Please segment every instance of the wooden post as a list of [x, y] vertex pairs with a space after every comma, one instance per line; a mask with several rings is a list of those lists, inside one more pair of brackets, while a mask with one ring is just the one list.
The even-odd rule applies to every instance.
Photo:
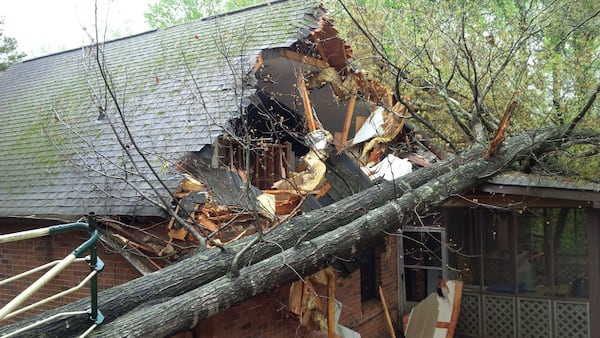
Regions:
[[331, 269], [326, 269], [325, 271], [328, 277], [328, 306], [327, 310], [328, 326], [328, 338], [336, 338], [335, 329], [335, 290], [336, 286], [335, 285], [336, 281], [335, 274]]
[[[598, 281], [600, 278], [600, 249], [598, 244], [600, 239], [600, 210], [596, 209], [597, 205], [595, 203], [594, 208], [589, 209], [587, 216], [588, 251], [588, 281]], [[589, 318], [599, 318], [600, 312], [600, 286], [596, 283], [589, 283]], [[590, 337], [598, 336], [600, 333], [600, 321], [596, 320], [590, 320]]]
[[386, 317], [387, 322], [390, 333], [390, 337], [395, 338], [396, 338], [395, 330], [389, 313], [383, 292], [383, 290], [381, 286], [379, 286], [379, 292], [381, 301], [384, 309], [384, 313]]

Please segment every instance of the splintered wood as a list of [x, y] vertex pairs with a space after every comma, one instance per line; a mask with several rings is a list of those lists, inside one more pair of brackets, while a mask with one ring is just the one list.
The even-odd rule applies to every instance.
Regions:
[[496, 154], [500, 146], [504, 140], [506, 131], [508, 128], [510, 120], [510, 117], [514, 111], [517, 107], [519, 103], [518, 101], [512, 101], [507, 108], [504, 113], [497, 130], [494, 136], [490, 142], [488, 149], [483, 154], [484, 158], [488, 158]]
[[[303, 280], [296, 281], [290, 287], [288, 302], [289, 312], [292, 317], [299, 321], [302, 326], [314, 331], [327, 330], [329, 337], [336, 337], [335, 330], [335, 287], [336, 279], [335, 274], [332, 268], [327, 268], [316, 273]], [[322, 302], [327, 299], [326, 307]]]
[[[174, 212], [190, 226], [195, 227], [208, 239], [207, 244], [209, 248], [218, 245], [225, 245], [257, 232], [256, 226], [261, 226], [263, 233], [280, 224], [281, 220], [286, 219], [300, 211], [298, 207], [303, 200], [301, 195], [295, 191], [273, 190], [267, 190], [261, 191], [253, 187], [251, 194], [230, 197], [229, 201], [241, 203], [237, 205], [225, 205], [217, 203], [212, 190], [207, 184], [186, 173], [174, 195], [176, 198]], [[182, 242], [198, 242], [189, 231], [172, 217], [167, 226], [168, 231], [169, 243]], [[238, 170], [234, 172], [224, 170], [237, 176], [243, 183], [247, 176]], [[242, 202], [251, 197], [256, 199], [252, 202]]]

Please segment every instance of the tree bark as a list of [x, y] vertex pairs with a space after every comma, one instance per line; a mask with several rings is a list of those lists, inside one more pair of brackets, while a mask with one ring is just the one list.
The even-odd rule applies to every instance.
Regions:
[[[507, 139], [497, 155], [487, 159], [483, 158], [484, 147], [475, 147], [464, 155], [446, 160], [428, 168], [424, 168], [391, 183], [378, 185], [329, 206], [294, 218], [278, 227], [248, 254], [248, 262], [257, 262], [242, 269], [237, 279], [226, 275], [231, 260], [250, 238], [238, 241], [224, 251], [214, 250], [201, 252], [170, 267], [99, 293], [99, 307], [105, 317], [105, 323], [94, 332], [99, 336], [164, 336], [192, 326], [198, 321], [252, 296], [298, 279], [297, 273], [304, 275], [317, 271], [331, 263], [331, 257], [349, 255], [356, 250], [380, 239], [385, 232], [393, 232], [418, 212], [435, 206], [450, 196], [460, 193], [475, 185], [485, 178], [504, 168], [519, 157], [549, 149], [548, 145], [561, 136], [561, 129], [555, 128], [520, 134]], [[81, 333], [90, 323], [79, 317], [46, 324], [27, 333], [32, 336], [73, 336]], [[87, 308], [87, 302], [78, 301], [53, 312]], [[14, 330], [16, 326], [0, 329], [0, 334]], [[161, 320], [156, 322], [155, 313], [161, 313]]]
[[[333, 262], [333, 257], [350, 257], [358, 250], [378, 241], [387, 233], [394, 232], [419, 212], [435, 206], [450, 196], [460, 193], [477, 184], [483, 179], [501, 169], [509, 163], [520, 153], [535, 150], [530, 148], [531, 144], [522, 140], [513, 140], [514, 146], [509, 146], [505, 155], [489, 160], [482, 157], [475, 158], [451, 171], [429, 180], [421, 186], [405, 193], [401, 197], [388, 200], [381, 206], [370, 210], [360, 217], [344, 225], [311, 240], [306, 241], [241, 270], [239, 277], [222, 276], [205, 285], [161, 303], [136, 309], [100, 328], [94, 335], [100, 337], [140, 337], [151, 334], [166, 336], [186, 328], [193, 327], [197, 321], [208, 317], [252, 296], [295, 281], [299, 276], [305, 276], [315, 272]], [[157, 324], [152, 315], [161, 313], [161, 322]], [[542, 140], [551, 134], [537, 136]]]

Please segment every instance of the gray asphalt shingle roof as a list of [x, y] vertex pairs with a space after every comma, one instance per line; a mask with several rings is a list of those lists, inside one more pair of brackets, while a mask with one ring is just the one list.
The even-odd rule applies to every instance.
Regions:
[[580, 191], [600, 192], [600, 184], [591, 182], [584, 182], [571, 179], [567, 177], [555, 175], [554, 176], [533, 174], [527, 174], [515, 171], [507, 171], [495, 175], [488, 180], [489, 183], [500, 185], [542, 188], [550, 188]]
[[[141, 198], [142, 194], [155, 194], [141, 180], [117, 140], [108, 121], [112, 121], [116, 132], [124, 141], [127, 149], [133, 150], [133, 143], [125, 137], [125, 131], [102, 83], [95, 62], [95, 48], [86, 47], [26, 61], [15, 65], [0, 75], [0, 112], [3, 122], [0, 126], [0, 217], [39, 215], [81, 215], [94, 210], [97, 214], [157, 215], [159, 211]], [[242, 83], [252, 68], [261, 49], [287, 47], [308, 35], [320, 18], [319, 2], [290, 0], [270, 3], [165, 29], [158, 30], [106, 43], [102, 53], [117, 99], [136, 142], [147, 156], [152, 166], [171, 184], [179, 180], [173, 164], [186, 152], [201, 150], [205, 145], [212, 144], [230, 118], [238, 112], [240, 100], [254, 90]], [[99, 119], [99, 107], [108, 101], [107, 119]], [[150, 172], [137, 155], [135, 162], [144, 174]]]

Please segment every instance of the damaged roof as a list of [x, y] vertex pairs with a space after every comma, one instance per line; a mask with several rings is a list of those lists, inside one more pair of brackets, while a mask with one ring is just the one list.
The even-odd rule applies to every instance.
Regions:
[[[21, 217], [78, 216], [94, 210], [97, 214], [128, 215], [162, 215], [160, 211], [141, 197], [157, 193], [135, 173], [139, 170], [152, 179], [150, 166], [172, 188], [181, 178], [175, 170], [175, 163], [186, 153], [199, 151], [222, 133], [228, 121], [238, 113], [244, 98], [254, 92], [252, 69], [261, 50], [289, 46], [304, 38], [317, 27], [324, 14], [318, 1], [299, 1], [289, 0], [269, 3], [164, 29], [157, 30], [105, 43], [101, 47], [99, 60], [104, 63], [114, 92], [106, 91], [96, 63], [98, 52], [91, 46], [25, 61], [15, 65], [0, 75], [0, 112], [3, 121], [0, 132], [0, 217]], [[137, 145], [149, 159], [146, 164], [138, 155], [133, 163], [126, 159]], [[129, 129], [123, 128], [115, 104], [111, 103], [110, 95], [115, 95]], [[163, 188], [159, 188], [158, 194], [168, 195]], [[122, 145], [117, 140], [114, 133], [121, 135]], [[129, 131], [133, 136], [133, 141], [126, 136]]]

